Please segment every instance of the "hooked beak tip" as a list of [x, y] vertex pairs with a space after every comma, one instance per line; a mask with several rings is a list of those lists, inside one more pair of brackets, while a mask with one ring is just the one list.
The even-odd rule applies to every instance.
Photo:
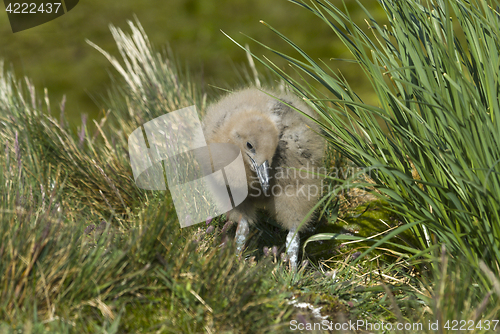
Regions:
[[265, 161], [262, 165], [258, 166], [257, 170], [257, 174], [263, 191], [265, 195], [268, 195], [269, 185], [270, 181], [269, 170], [269, 162]]
[[262, 190], [267, 197], [270, 184], [269, 168], [270, 169], [269, 163], [267, 160], [262, 163], [262, 165], [257, 165], [256, 161], [249, 155], [248, 155], [251, 161], [260, 183]]

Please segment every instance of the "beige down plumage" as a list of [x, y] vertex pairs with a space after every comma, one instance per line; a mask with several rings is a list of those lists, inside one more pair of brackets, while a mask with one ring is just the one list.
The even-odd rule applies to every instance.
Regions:
[[[241, 204], [226, 214], [229, 220], [238, 222], [236, 241], [238, 253], [242, 251], [249, 231], [249, 224], [256, 222], [256, 212], [259, 208], [268, 211], [288, 232], [286, 248], [291, 267], [296, 270], [299, 247], [298, 233], [311, 221], [311, 215], [302, 227], [300, 224], [317, 202], [321, 193], [322, 178], [315, 173], [322, 165], [325, 143], [324, 139], [319, 135], [320, 129], [316, 123], [287, 105], [291, 105], [315, 119], [315, 113], [302, 101], [292, 94], [282, 94], [270, 91], [263, 92], [253, 87], [227, 95], [209, 107], [203, 119], [203, 129], [207, 143], [231, 143], [237, 145], [241, 150], [247, 176], [249, 195]], [[279, 97], [280, 101], [271, 96]]]

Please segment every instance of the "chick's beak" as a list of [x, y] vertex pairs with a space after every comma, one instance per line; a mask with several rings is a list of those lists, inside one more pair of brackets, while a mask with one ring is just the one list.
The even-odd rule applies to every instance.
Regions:
[[263, 190], [264, 194], [268, 195], [267, 194], [269, 187], [269, 183], [270, 179], [269, 174], [269, 164], [267, 160], [263, 163], [263, 164], [257, 167], [257, 173], [261, 186]]
[[260, 183], [263, 191], [266, 196], [269, 189], [270, 180], [269, 171], [269, 163], [266, 159], [263, 164], [259, 166], [253, 158], [249, 155], [251, 161], [253, 166], [253, 168], [257, 174]]

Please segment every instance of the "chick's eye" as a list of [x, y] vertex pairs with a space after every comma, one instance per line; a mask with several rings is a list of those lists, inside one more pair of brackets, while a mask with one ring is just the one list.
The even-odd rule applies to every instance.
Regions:
[[248, 149], [251, 149], [249, 150], [253, 149], [253, 147], [251, 143], [247, 142], [246, 144]]

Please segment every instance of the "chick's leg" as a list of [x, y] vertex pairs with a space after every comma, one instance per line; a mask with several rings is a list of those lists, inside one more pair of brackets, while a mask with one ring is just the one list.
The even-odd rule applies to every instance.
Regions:
[[289, 230], [286, 241], [286, 249], [290, 265], [290, 268], [294, 271], [296, 271], [297, 267], [297, 263], [299, 250], [300, 239], [297, 231], [296, 228], [293, 228]]
[[244, 218], [241, 218], [238, 223], [238, 224], [235, 237], [236, 247], [237, 254], [241, 254], [243, 250], [249, 231], [249, 225], [248, 221]]

